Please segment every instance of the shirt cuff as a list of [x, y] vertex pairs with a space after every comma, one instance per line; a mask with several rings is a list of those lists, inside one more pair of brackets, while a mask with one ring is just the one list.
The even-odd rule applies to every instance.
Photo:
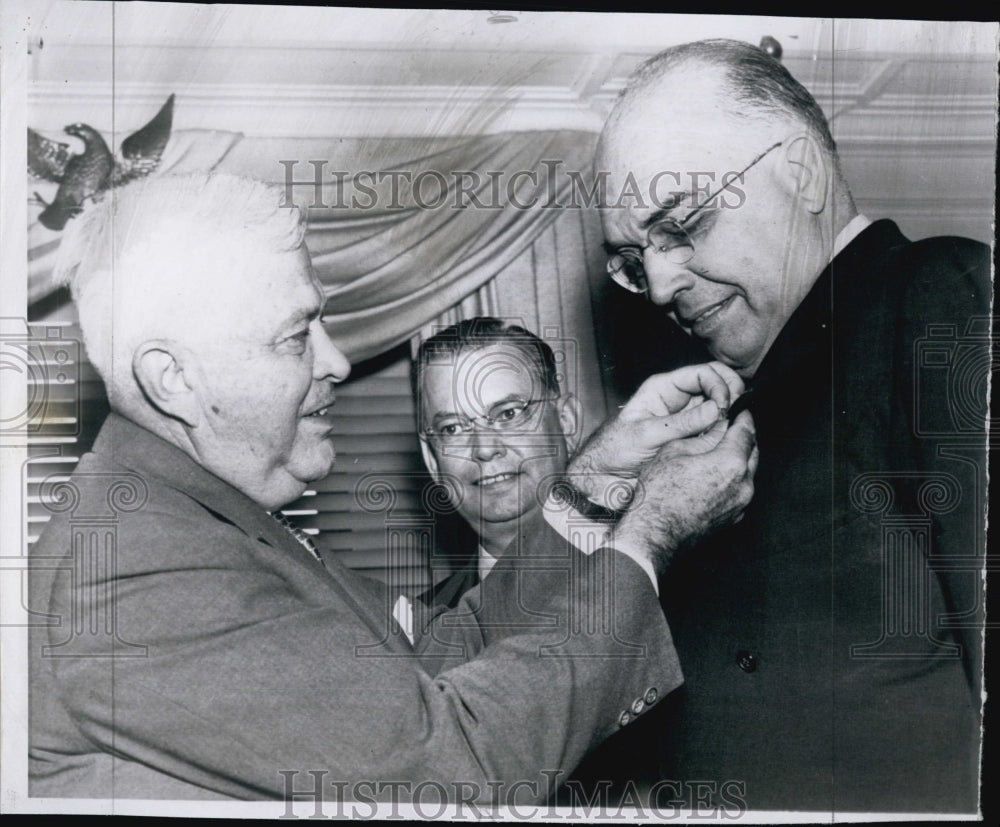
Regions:
[[614, 539], [611, 528], [605, 524], [593, 521], [585, 517], [576, 509], [550, 495], [543, 506], [544, 517], [548, 524], [568, 542], [580, 551], [588, 555], [600, 548], [610, 548], [629, 557], [647, 573], [655, 593], [659, 596], [658, 582], [652, 561], [628, 545]]

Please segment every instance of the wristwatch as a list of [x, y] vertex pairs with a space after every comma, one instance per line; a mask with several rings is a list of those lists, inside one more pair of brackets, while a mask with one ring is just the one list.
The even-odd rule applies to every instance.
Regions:
[[612, 509], [597, 503], [588, 498], [585, 494], [570, 481], [566, 479], [558, 480], [552, 487], [551, 494], [559, 502], [567, 504], [587, 519], [597, 522], [611, 524], [617, 523], [627, 511], [627, 507], [619, 510]]

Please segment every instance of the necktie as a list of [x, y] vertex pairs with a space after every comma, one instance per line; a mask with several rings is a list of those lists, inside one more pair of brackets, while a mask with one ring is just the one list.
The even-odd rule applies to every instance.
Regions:
[[272, 517], [280, 524], [305, 548], [309, 551], [312, 556], [322, 564], [325, 565], [309, 535], [292, 523], [285, 515], [280, 512], [273, 512]]

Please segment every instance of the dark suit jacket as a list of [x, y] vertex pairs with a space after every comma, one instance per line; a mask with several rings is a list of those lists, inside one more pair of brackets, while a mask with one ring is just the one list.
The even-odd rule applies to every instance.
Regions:
[[447, 608], [456, 608], [463, 595], [479, 584], [478, 560], [474, 560], [451, 574], [442, 581], [419, 595], [419, 599], [431, 605]]
[[861, 233], [827, 268], [780, 334], [750, 385], [747, 401], [754, 415], [760, 454], [755, 497], [742, 522], [675, 560], [660, 592], [687, 679], [673, 700], [663, 729], [665, 778], [739, 784], [746, 804], [755, 809], [974, 811], [977, 803], [980, 631], [983, 619], [978, 571], [984, 563], [985, 389], [989, 351], [982, 327], [969, 329], [969, 319], [989, 312], [989, 250], [959, 237], [908, 242], [891, 221], [878, 221]]
[[[554, 532], [541, 533], [500, 560], [490, 576], [456, 611], [417, 620], [421, 638], [413, 648], [389, 617], [396, 597], [333, 560], [325, 568], [258, 506], [172, 445], [113, 414], [67, 485], [50, 486], [56, 514], [32, 554], [31, 609], [38, 614], [30, 638], [30, 795], [123, 798], [281, 798], [288, 772], [297, 772], [295, 788], [312, 787], [311, 770], [326, 772], [323, 783], [348, 782], [342, 797], [353, 797], [356, 783], [437, 781], [453, 796], [456, 781], [480, 786], [480, 799], [543, 800], [550, 794], [539, 771], [566, 772], [595, 744], [642, 714], [621, 715], [638, 700], [662, 697], [679, 685], [680, 673], [667, 628], [646, 574], [628, 558], [602, 550], [587, 558], [566, 547]], [[391, 791], [367, 789], [363, 794], [386, 799]], [[510, 788], [517, 780], [540, 786]], [[489, 791], [489, 779], [506, 785]], [[586, 630], [614, 629], [614, 636]]]
[[[463, 596], [480, 582], [479, 573], [479, 545], [477, 541], [470, 557], [458, 556], [466, 562], [442, 580], [418, 595], [418, 599], [429, 605], [447, 609], [456, 607]], [[530, 512], [519, 520], [520, 542], [526, 544], [539, 532], [548, 531], [542, 509], [538, 508]], [[471, 537], [477, 536], [472, 532]]]
[[465, 564], [417, 596], [419, 600], [430, 606], [449, 608], [455, 608], [466, 593], [479, 584], [478, 563], [478, 550]]

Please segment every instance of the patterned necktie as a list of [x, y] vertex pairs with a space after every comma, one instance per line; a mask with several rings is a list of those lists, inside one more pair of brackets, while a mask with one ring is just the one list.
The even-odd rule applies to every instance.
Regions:
[[309, 535], [292, 523], [285, 515], [280, 512], [274, 512], [270, 515], [291, 534], [302, 546], [308, 550], [313, 557], [325, 566], [323, 561]]

